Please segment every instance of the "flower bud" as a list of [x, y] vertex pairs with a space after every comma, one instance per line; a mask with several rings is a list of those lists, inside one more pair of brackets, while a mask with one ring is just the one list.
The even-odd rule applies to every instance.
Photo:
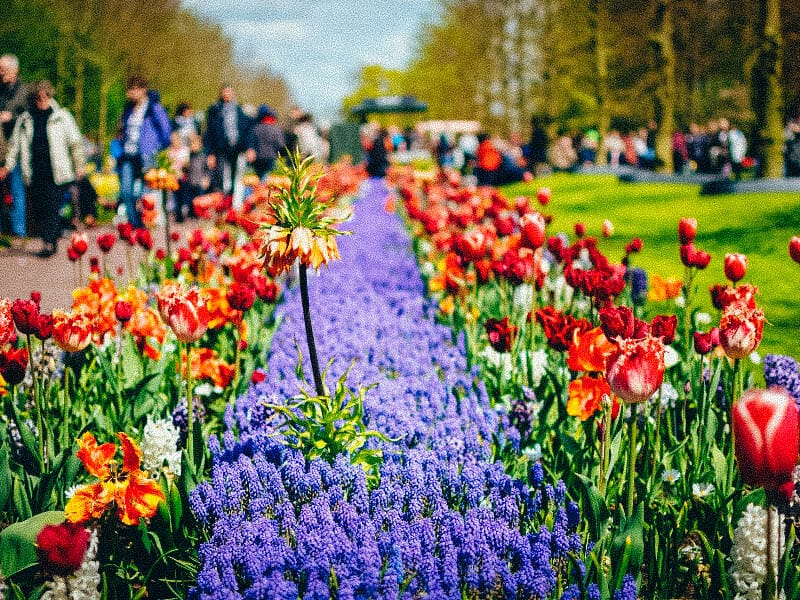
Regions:
[[725, 255], [724, 262], [724, 270], [726, 278], [735, 283], [743, 278], [747, 272], [748, 263], [746, 255], [738, 253], [729, 253]]
[[789, 255], [795, 262], [800, 263], [800, 236], [795, 236], [791, 238], [789, 245]]
[[733, 406], [733, 423], [736, 457], [743, 480], [753, 486], [762, 486], [769, 490], [776, 490], [791, 479], [792, 473], [798, 461], [798, 448], [800, 444], [798, 433], [798, 415], [794, 400], [783, 388], [772, 388], [768, 390], [758, 389], [749, 389]]
[[616, 348], [608, 357], [606, 361], [606, 377], [609, 382], [611, 390], [628, 403], [636, 403], [645, 401], [651, 397], [663, 382], [665, 368], [664, 357], [664, 346], [662, 340], [652, 337], [648, 337], [641, 339], [619, 340]]
[[678, 235], [681, 245], [685, 245], [694, 241], [697, 231], [697, 221], [693, 218], [682, 218], [679, 223], [678, 228]]

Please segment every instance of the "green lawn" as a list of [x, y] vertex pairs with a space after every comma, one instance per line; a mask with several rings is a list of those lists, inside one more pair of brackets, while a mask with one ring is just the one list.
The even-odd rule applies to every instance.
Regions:
[[[521, 194], [534, 196], [538, 187], [547, 186], [552, 189], [552, 201], [544, 210], [556, 217], [548, 229], [550, 234], [566, 230], [573, 238], [572, 229], [576, 220], [586, 223], [589, 234], [601, 238], [600, 247], [615, 262], [621, 258], [626, 244], [634, 237], [641, 237], [644, 243], [643, 251], [634, 258], [634, 263], [652, 273], [682, 277], [683, 269], [679, 255], [677, 224], [681, 217], [695, 217], [698, 222], [697, 246], [711, 253], [712, 260], [708, 268], [697, 276], [698, 301], [714, 314], [707, 291], [712, 284], [724, 282], [723, 261], [725, 253], [738, 252], [746, 254], [749, 261], [749, 270], [744, 280], [759, 287], [759, 305], [764, 309], [767, 321], [760, 353], [781, 353], [800, 357], [800, 338], [798, 328], [800, 317], [800, 266], [788, 257], [788, 241], [794, 235], [800, 235], [800, 194], [790, 193], [699, 196], [699, 185], [619, 183], [616, 177], [601, 175], [569, 175], [561, 174], [538, 179], [534, 183], [509, 185], [503, 190], [510, 198]], [[611, 239], [602, 239], [601, 227], [605, 218], [614, 224], [615, 232]]]

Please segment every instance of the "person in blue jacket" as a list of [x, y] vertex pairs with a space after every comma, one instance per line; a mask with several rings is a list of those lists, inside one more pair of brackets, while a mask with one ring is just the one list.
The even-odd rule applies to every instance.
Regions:
[[148, 81], [140, 76], [133, 76], [128, 79], [126, 89], [127, 102], [120, 123], [122, 154], [116, 164], [120, 180], [120, 201], [124, 204], [128, 220], [135, 228], [142, 227], [141, 214], [136, 203], [141, 196], [143, 174], [155, 166], [158, 153], [169, 145], [171, 130], [171, 124], [168, 114], [160, 102], [160, 96], [157, 91], [148, 89]]

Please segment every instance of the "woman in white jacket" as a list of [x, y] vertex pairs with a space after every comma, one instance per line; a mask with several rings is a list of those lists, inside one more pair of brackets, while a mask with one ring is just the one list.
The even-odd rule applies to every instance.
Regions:
[[60, 211], [69, 186], [84, 176], [85, 163], [82, 137], [73, 116], [53, 99], [53, 86], [47, 81], [40, 81], [31, 86], [28, 110], [19, 117], [8, 145], [5, 168], [0, 171], [0, 179], [19, 163], [24, 181], [29, 187], [28, 198], [33, 220], [39, 227], [44, 246], [37, 256], [44, 258], [51, 256], [56, 252], [56, 245], [61, 233]]

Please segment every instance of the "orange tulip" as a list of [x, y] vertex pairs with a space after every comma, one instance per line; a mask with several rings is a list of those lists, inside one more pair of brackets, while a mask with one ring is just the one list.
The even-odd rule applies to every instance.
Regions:
[[[584, 376], [569, 382], [568, 391], [567, 413], [571, 416], [577, 416], [582, 421], [586, 421], [602, 409], [602, 400], [604, 396], [613, 397], [609, 384], [603, 376], [598, 377]], [[619, 410], [619, 403], [614, 399], [612, 416], [616, 416]]]
[[64, 511], [66, 520], [73, 523], [83, 523], [92, 519], [99, 519], [113, 502], [120, 520], [124, 525], [138, 525], [140, 518], [149, 518], [155, 515], [159, 502], [164, 501], [165, 497], [157, 482], [140, 470], [142, 453], [138, 446], [124, 433], [117, 433], [122, 448], [123, 458], [121, 468], [113, 458], [117, 450], [116, 444], [108, 443], [98, 446], [93, 434], [87, 431], [78, 441], [79, 449], [77, 455], [89, 473], [99, 479], [97, 483], [86, 485], [77, 490], [67, 504]]
[[608, 340], [601, 327], [596, 327], [584, 332], [577, 329], [573, 332], [573, 339], [570, 345], [567, 365], [573, 371], [604, 372], [606, 357], [614, 351], [615, 345]]
[[76, 312], [69, 314], [59, 310], [53, 310], [53, 332], [52, 337], [56, 344], [63, 350], [67, 352], [79, 352], [88, 346], [91, 341], [94, 330], [95, 320], [94, 316], [82, 311]]

